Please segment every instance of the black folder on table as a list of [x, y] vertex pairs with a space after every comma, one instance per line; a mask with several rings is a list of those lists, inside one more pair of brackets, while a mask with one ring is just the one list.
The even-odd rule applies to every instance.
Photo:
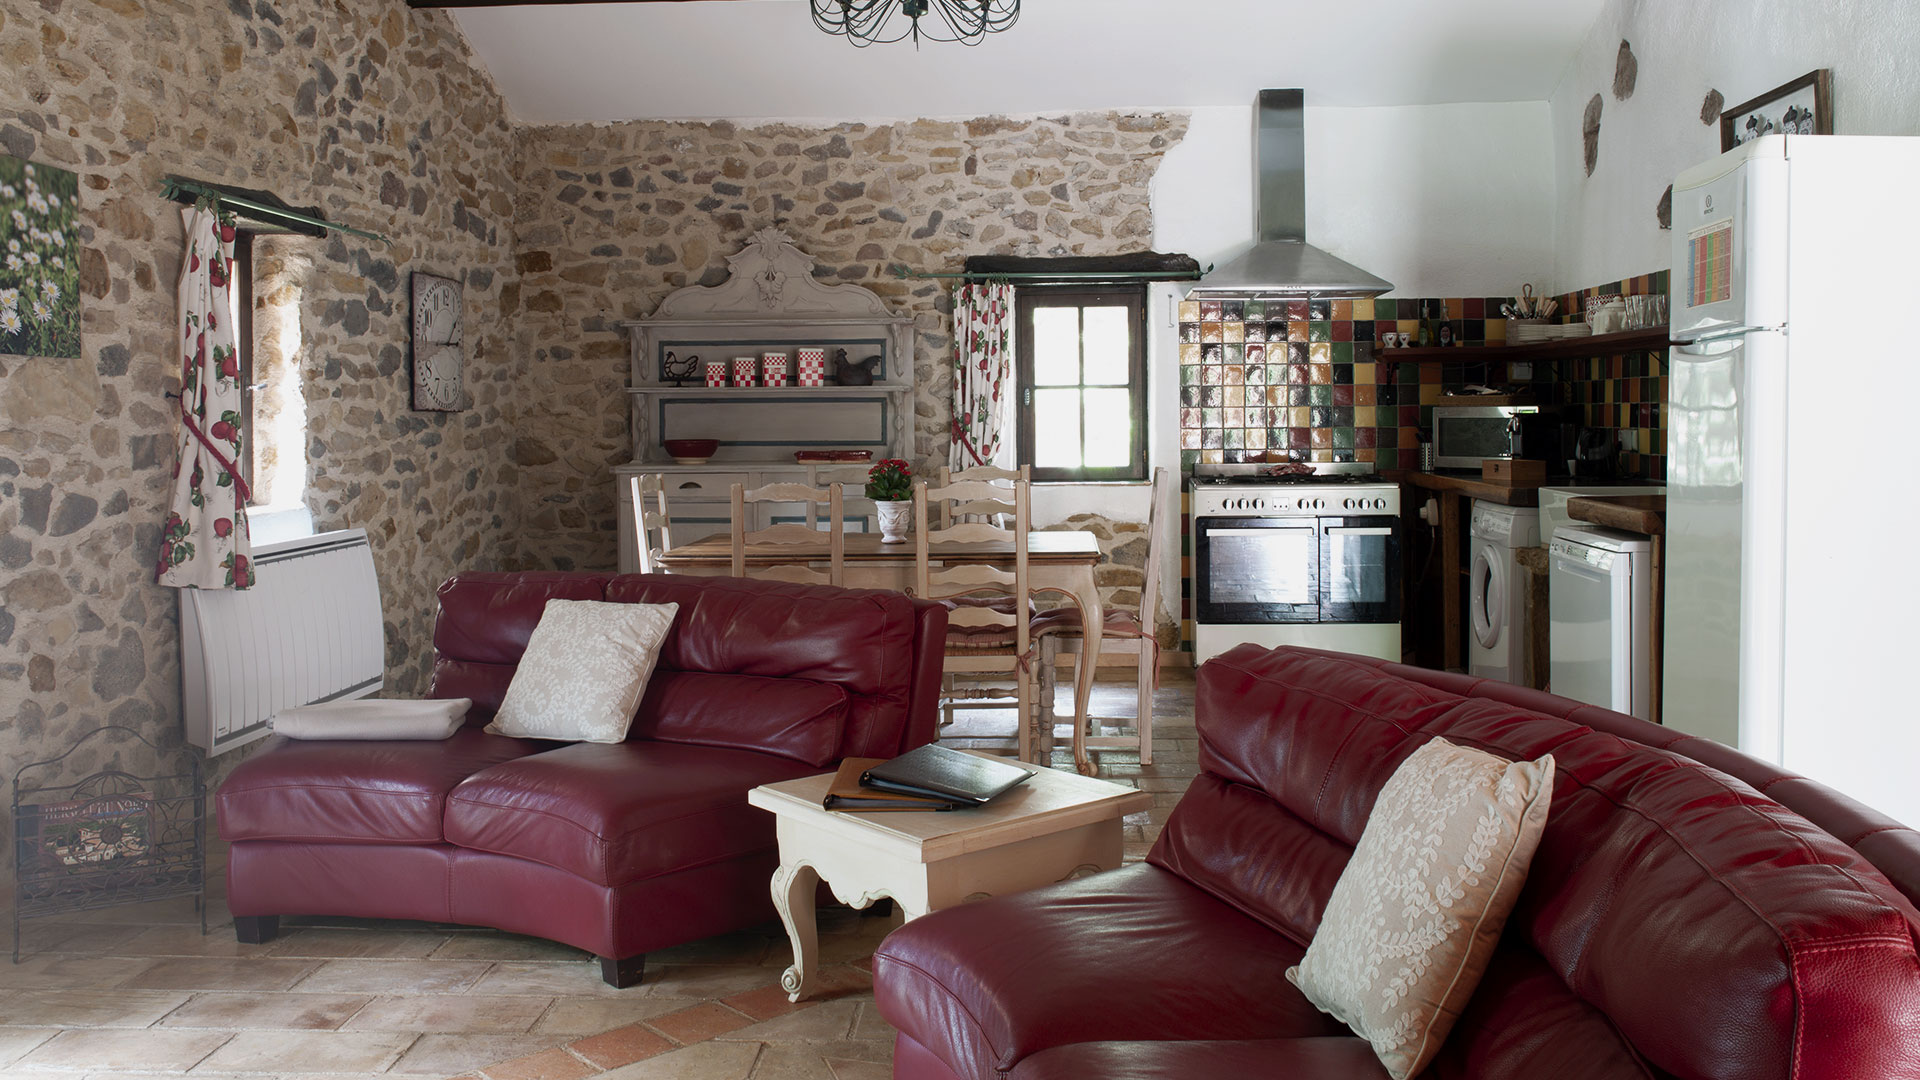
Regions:
[[951, 800], [962, 805], [981, 805], [1028, 780], [1033, 770], [1018, 765], [965, 753], [934, 744], [928, 744], [868, 769], [861, 777], [861, 783], [867, 787], [913, 795]]

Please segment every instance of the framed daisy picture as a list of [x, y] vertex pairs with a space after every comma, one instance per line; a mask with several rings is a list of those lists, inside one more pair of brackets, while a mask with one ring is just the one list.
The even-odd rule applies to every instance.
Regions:
[[0, 155], [0, 353], [73, 359], [80, 355], [79, 255], [77, 213], [78, 177], [75, 173]]

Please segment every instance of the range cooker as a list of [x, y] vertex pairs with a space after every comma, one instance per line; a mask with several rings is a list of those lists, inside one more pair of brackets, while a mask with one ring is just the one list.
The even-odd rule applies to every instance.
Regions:
[[1401, 659], [1400, 494], [1398, 485], [1380, 481], [1365, 463], [1317, 463], [1311, 473], [1273, 475], [1269, 466], [1218, 466], [1196, 472], [1190, 483], [1191, 556], [1195, 662], [1200, 663], [1245, 641], [1270, 646], [1291, 644], [1358, 653], [1397, 661]]

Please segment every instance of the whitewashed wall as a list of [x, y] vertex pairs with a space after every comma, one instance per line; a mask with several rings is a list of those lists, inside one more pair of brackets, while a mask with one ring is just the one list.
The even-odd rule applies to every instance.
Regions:
[[[1833, 71], [1836, 134], [1917, 135], [1920, 129], [1920, 2], [1906, 0], [1609, 0], [1551, 99], [1554, 175], [1558, 191], [1554, 251], [1554, 280], [1558, 289], [1575, 289], [1669, 267], [1671, 234], [1658, 228], [1654, 207], [1676, 174], [1719, 153], [1718, 126], [1703, 125], [1698, 117], [1707, 91], [1717, 88], [1731, 107], [1822, 66]], [[1604, 97], [1598, 163], [1591, 178], [1584, 173], [1580, 127], [1587, 102], [1597, 92]], [[1638, 61], [1638, 84], [1629, 100], [1614, 100], [1611, 90], [1620, 40], [1628, 40]]]

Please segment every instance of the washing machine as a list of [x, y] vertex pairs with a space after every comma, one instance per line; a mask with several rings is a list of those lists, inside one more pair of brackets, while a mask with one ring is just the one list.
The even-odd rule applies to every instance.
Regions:
[[1539, 511], [1534, 508], [1514, 507], [1477, 500], [1473, 503], [1470, 524], [1472, 555], [1470, 575], [1470, 630], [1469, 674], [1525, 685], [1525, 573], [1515, 559], [1514, 551], [1540, 545]]

